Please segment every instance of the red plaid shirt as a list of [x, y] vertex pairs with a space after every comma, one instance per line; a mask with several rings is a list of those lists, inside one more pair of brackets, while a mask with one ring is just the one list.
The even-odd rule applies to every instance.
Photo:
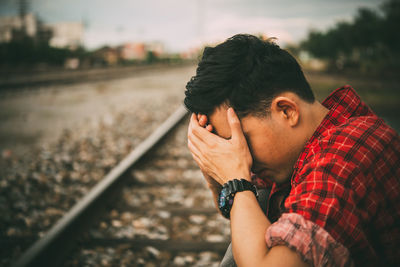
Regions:
[[335, 90], [322, 104], [330, 110], [301, 153], [295, 166], [290, 186], [281, 186], [273, 185], [270, 197], [270, 206], [276, 196], [287, 194], [287, 198], [282, 206], [283, 215], [279, 218], [271, 208], [267, 213], [272, 222], [280, 218], [267, 229], [266, 240], [269, 247], [284, 244], [299, 252], [303, 259], [315, 266], [345, 266], [353, 263], [357, 266], [400, 266], [400, 139], [398, 134], [388, 126], [369, 109], [349, 85]]

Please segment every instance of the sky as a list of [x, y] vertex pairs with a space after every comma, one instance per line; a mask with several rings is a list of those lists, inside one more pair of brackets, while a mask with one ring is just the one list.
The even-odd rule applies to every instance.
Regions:
[[[214, 43], [223, 41], [236, 33], [264, 34], [270, 37], [277, 37], [277, 44], [284, 45], [297, 42], [305, 38], [311, 29], [325, 30], [332, 26], [339, 21], [351, 21], [359, 7], [378, 8], [385, 0], [238, 0], [91, 0], [27, 0], [29, 4], [29, 11], [37, 15], [46, 23], [76, 21], [81, 21], [85, 23], [84, 46], [91, 49], [106, 45], [116, 45], [127, 42], [141, 42], [160, 41], [164, 43], [167, 51], [173, 52], [186, 51], [192, 48], [198, 47], [205, 43]], [[18, 14], [18, 0], [0, 0], [0, 16]]]

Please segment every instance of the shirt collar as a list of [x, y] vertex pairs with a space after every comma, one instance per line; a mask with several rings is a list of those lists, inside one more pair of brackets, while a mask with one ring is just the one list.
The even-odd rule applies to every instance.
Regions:
[[321, 104], [330, 110], [329, 111], [315, 131], [303, 149], [294, 167], [293, 173], [291, 181], [293, 187], [295, 182], [294, 179], [298, 170], [302, 168], [305, 159], [314, 141], [318, 138], [328, 130], [334, 127], [342, 124], [347, 121], [350, 117], [357, 116], [361, 116], [372, 115], [373, 113], [368, 107], [365, 103], [363, 103], [358, 95], [352, 87], [348, 85], [346, 85], [333, 91]]
[[320, 135], [328, 129], [332, 128], [333, 126], [337, 126], [347, 121], [351, 117], [355, 116], [359, 116], [372, 115], [372, 112], [365, 103], [363, 103], [358, 95], [352, 87], [348, 85], [339, 88], [332, 92], [321, 104], [330, 110], [314, 133], [309, 142], [311, 142]]

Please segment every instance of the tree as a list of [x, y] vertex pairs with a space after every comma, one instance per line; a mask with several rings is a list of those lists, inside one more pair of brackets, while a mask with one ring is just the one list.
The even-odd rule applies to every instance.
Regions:
[[377, 11], [366, 8], [360, 8], [356, 14], [353, 22], [340, 22], [325, 32], [315, 31], [311, 31], [308, 35], [307, 39], [300, 43], [300, 48], [307, 51], [314, 57], [327, 60], [331, 68], [356, 68], [367, 72], [375, 70], [381, 71], [389, 69], [400, 69], [400, 36], [398, 33], [398, 25], [400, 25], [400, 0], [388, 0], [381, 7], [382, 14], [380, 15]]

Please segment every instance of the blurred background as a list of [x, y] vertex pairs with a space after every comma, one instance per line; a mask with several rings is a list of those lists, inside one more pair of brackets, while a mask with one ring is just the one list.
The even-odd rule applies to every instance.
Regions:
[[[397, 78], [400, 66], [399, 55], [399, 0], [356, 0], [348, 1], [288, 0], [280, 1], [242, 0], [194, 1], [168, 0], [164, 1], [150, 0], [145, 2], [122, 0], [111, 2], [103, 0], [91, 1], [33, 0], [0, 0], [0, 106], [0, 150], [5, 154], [23, 154], [34, 145], [56, 138], [62, 129], [70, 127], [83, 119], [101, 116], [108, 111], [109, 104], [101, 104], [98, 99], [100, 92], [109, 98], [118, 98], [118, 93], [112, 84], [98, 82], [113, 79], [121, 79], [142, 73], [147, 76], [153, 70], [163, 71], [173, 66], [181, 69], [175, 73], [182, 76], [171, 78], [177, 83], [170, 86], [182, 89], [190, 76], [194, 74], [193, 68], [200, 56], [205, 45], [214, 45], [237, 33], [251, 33], [265, 38], [276, 37], [279, 45], [291, 51], [300, 61], [318, 97], [322, 99], [332, 90], [344, 84], [351, 84], [379, 114], [387, 118], [394, 127], [398, 127], [396, 107], [398, 103]], [[81, 87], [76, 90], [60, 87], [60, 84], [76, 84], [83, 83], [96, 91], [95, 96], [82, 96], [91, 90]], [[156, 75], [152, 75], [154, 82], [162, 80]], [[51, 93], [53, 103], [45, 99]], [[97, 105], [92, 110], [88, 105]]]
[[[153, 0], [141, 1], [119, 0], [0, 0], [0, 212], [2, 216], [0, 223], [1, 237], [41, 236], [69, 208], [177, 108], [182, 102], [186, 83], [195, 73], [195, 68], [205, 46], [214, 45], [238, 33], [250, 33], [264, 38], [275, 37], [279, 45], [288, 50], [299, 60], [318, 99], [323, 100], [333, 90], [346, 84], [352, 85], [366, 103], [391, 126], [400, 132], [400, 36], [398, 32], [400, 24], [400, 0], [344, 0], [330, 1], [308, 0]], [[48, 207], [50, 202], [59, 202], [63, 205]], [[22, 252], [20, 248], [13, 252], [15, 257]], [[44, 192], [52, 192], [44, 197]]]

